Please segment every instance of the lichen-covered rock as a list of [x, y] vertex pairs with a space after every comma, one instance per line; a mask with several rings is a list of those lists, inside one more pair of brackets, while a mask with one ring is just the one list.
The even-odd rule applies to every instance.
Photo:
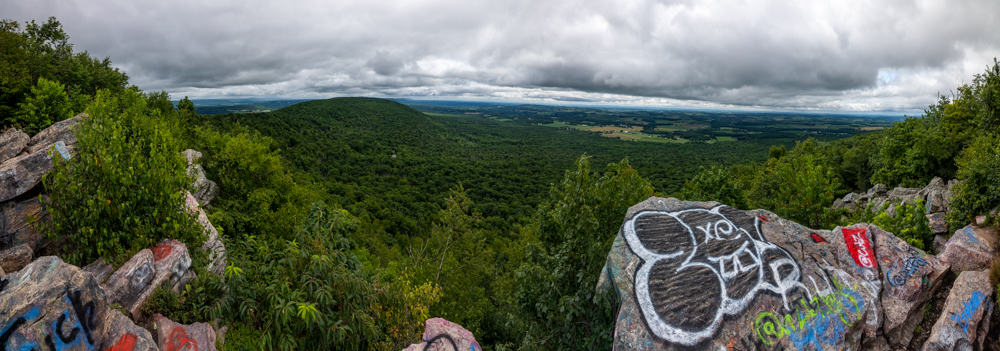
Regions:
[[194, 179], [192, 186], [195, 197], [202, 206], [208, 206], [212, 200], [216, 197], [219, 191], [218, 185], [213, 181], [207, 179], [205, 172], [201, 165], [197, 164], [194, 164], [187, 167], [187, 176]]
[[882, 330], [889, 344], [898, 348], [906, 347], [910, 342], [916, 325], [923, 321], [923, 306], [942, 283], [942, 278], [949, 267], [933, 256], [928, 255], [920, 249], [911, 246], [893, 234], [872, 226], [875, 254], [878, 259], [883, 283], [880, 301], [884, 317], [882, 324]]
[[653, 197], [630, 208], [614, 241], [598, 289], [613, 288], [622, 303], [616, 320], [614, 350], [643, 349], [660, 350], [701, 349], [857, 349], [886, 343], [882, 328], [883, 315], [880, 297], [885, 284], [874, 244], [883, 236], [876, 227], [862, 224], [831, 230], [812, 230], [763, 210], [743, 211], [713, 202], [689, 202]]
[[185, 245], [175, 240], [165, 240], [152, 250], [144, 249], [139, 252], [110, 276], [104, 285], [111, 301], [119, 304], [129, 312], [133, 318], [138, 318], [141, 312], [141, 308], [157, 288], [163, 285], [176, 290], [183, 283], [182, 279], [190, 268], [192, 262]]
[[191, 193], [186, 192], [186, 208], [189, 214], [195, 216], [198, 223], [202, 226], [203, 232], [207, 237], [202, 247], [209, 255], [209, 261], [207, 265], [207, 269], [212, 272], [222, 275], [226, 266], [226, 253], [225, 246], [216, 228], [212, 225], [204, 211], [199, 204], [199, 203]]
[[138, 326], [129, 318], [117, 310], [110, 310], [107, 314], [104, 324], [108, 327], [100, 349], [108, 351], [157, 351], [159, 350], [150, 332], [143, 328]]
[[30, 139], [27, 150], [28, 153], [35, 153], [39, 151], [46, 151], [58, 142], [63, 142], [65, 148], [72, 149], [77, 142], [77, 138], [74, 131], [77, 124], [84, 118], [89, 117], [84, 112], [74, 117], [55, 123], [41, 131]]
[[911, 188], [897, 187], [890, 190], [884, 184], [877, 184], [864, 193], [850, 193], [841, 198], [834, 201], [832, 207], [852, 210], [869, 208], [876, 210], [890, 204], [899, 204], [903, 203], [914, 204], [919, 200], [923, 200], [927, 214], [946, 212], [950, 204], [952, 196], [951, 189], [957, 181], [953, 180], [946, 183], [940, 178], [936, 177], [922, 188]]
[[30, 263], [33, 256], [33, 252], [29, 245], [25, 244], [21, 244], [4, 250], [0, 250], [0, 266], [4, 271], [11, 272], [17, 271]]
[[405, 351], [445, 351], [458, 350], [481, 351], [482, 349], [471, 332], [459, 325], [442, 318], [431, 318], [425, 321], [425, 329], [422, 338], [422, 342], [417, 344], [413, 344], [403, 350]]
[[0, 347], [9, 350], [91, 350], [101, 344], [107, 326], [104, 322], [108, 309], [104, 293], [92, 275], [53, 256], [39, 258], [19, 271], [0, 279], [0, 326], [3, 332], [0, 336]]
[[192, 149], [187, 149], [183, 151], [182, 150], [182, 154], [185, 158], [188, 166], [195, 164], [202, 157], [202, 153]]
[[992, 299], [994, 288], [989, 280], [988, 271], [965, 271], [958, 276], [945, 302], [942, 312], [933, 327], [930, 336], [923, 346], [923, 351], [954, 350], [983, 350], [983, 344], [990, 327], [990, 315], [994, 306]]
[[948, 230], [947, 215], [943, 212], [938, 212], [936, 213], [931, 213], [926, 215], [932, 233], [937, 234], [945, 234]]
[[30, 197], [21, 201], [11, 201], [0, 205], [0, 249], [11, 247], [24, 243], [29, 245], [33, 251], [39, 251], [43, 238], [38, 229], [38, 224], [49, 219], [48, 215], [39, 199], [48, 199], [45, 195]]
[[944, 249], [939, 256], [941, 260], [948, 264], [954, 272], [973, 271], [983, 270], [989, 267], [998, 249], [998, 241], [996, 229], [988, 227], [978, 227], [971, 224], [956, 231], [947, 242]]
[[18, 155], [25, 149], [30, 139], [28, 135], [22, 131], [14, 128], [9, 128], [0, 133], [0, 163], [1, 163]]
[[182, 325], [171, 320], [159, 314], [155, 314], [152, 319], [155, 331], [157, 343], [160, 350], [168, 351], [187, 350], [212, 351], [216, 350], [216, 335], [214, 329], [207, 323], [196, 323], [188, 325]]

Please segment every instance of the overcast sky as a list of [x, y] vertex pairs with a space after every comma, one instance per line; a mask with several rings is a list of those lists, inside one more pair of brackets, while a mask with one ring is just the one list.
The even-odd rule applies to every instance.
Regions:
[[544, 102], [584, 102], [675, 107], [810, 109], [829, 111], [892, 111], [917, 112], [984, 70], [1000, 52], [1000, 0], [737, 1], [723, 0], [662, 1], [642, 0], [573, 1], [564, 0], [294, 1], [216, 0], [170, 1], [104, 0], [7, 0], [0, 2], [0, 17], [22, 21], [57, 16], [78, 50], [86, 50], [97, 57], [108, 57], [143, 90], [165, 90], [175, 97], [187, 95], [193, 98], [266, 97], [312, 98], [362, 95], [367, 96]]

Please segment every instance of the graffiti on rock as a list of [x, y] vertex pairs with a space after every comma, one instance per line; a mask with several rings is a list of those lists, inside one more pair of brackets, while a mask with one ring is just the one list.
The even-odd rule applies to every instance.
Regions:
[[169, 256], [172, 251], [172, 246], [167, 243], [161, 243], [153, 249], [154, 260], [158, 262], [159, 261]]
[[[458, 351], [458, 347], [456, 343], [450, 335], [446, 334], [440, 334], [428, 340], [427, 340], [423, 350], [426, 351], [432, 350], [431, 348], [436, 351], [439, 350], [443, 351], [447, 341], [451, 346], [451, 350]], [[440, 347], [435, 347], [435, 345], [443, 345]]]
[[150, 282], [153, 278], [154, 268], [147, 262], [135, 270], [132, 275], [130, 281], [131, 288], [135, 291], [140, 291], [146, 287]]
[[693, 345], [713, 335], [725, 316], [741, 313], [759, 293], [770, 293], [781, 297], [785, 308], [789, 310], [796, 297], [805, 295], [812, 300], [812, 293], [803, 282], [801, 268], [789, 253], [782, 248], [764, 239], [760, 231], [762, 217], [753, 217], [727, 206], [721, 205], [709, 209], [699, 208], [669, 212], [652, 210], [639, 212], [623, 224], [623, 235], [630, 248], [643, 262], [636, 272], [634, 287], [636, 298], [650, 331], [658, 337], [674, 343]]
[[104, 351], [133, 351], [137, 343], [137, 337], [131, 333], [127, 333], [120, 338], [114, 345], [106, 350]]
[[166, 346], [166, 351], [198, 351], [198, 345], [196, 341], [188, 336], [183, 327], [177, 326], [170, 333]]
[[981, 243], [976, 236], [974, 231], [971, 226], [968, 226], [964, 228], [963, 232], [974, 242], [978, 244], [982, 244]]
[[847, 246], [856, 264], [865, 268], [875, 269], [876, 261], [870, 243], [867, 237], [867, 229], [862, 227], [863, 228], [843, 228], [842, 231]]
[[837, 345], [842, 339], [845, 332], [850, 324], [862, 317], [860, 313], [865, 304], [862, 296], [853, 289], [845, 288], [835, 281], [838, 288], [838, 293], [813, 298], [809, 300], [799, 299], [799, 306], [789, 313], [777, 314], [769, 312], [763, 312], [758, 315], [753, 324], [755, 333], [761, 342], [767, 345], [773, 345], [786, 337], [799, 349], [806, 349], [808, 345], [812, 345], [816, 350], [824, 350], [823, 345]]
[[921, 267], [929, 264], [927, 261], [913, 254], [905, 259], [901, 268], [898, 263], [894, 264], [887, 271], [888, 280], [891, 285], [896, 287], [904, 285], [912, 276], [914, 276]]
[[811, 237], [815, 244], [816, 243], [827, 243], [827, 241], [821, 236], [816, 233], [811, 233]]
[[3, 330], [0, 333], [0, 348], [5, 350], [10, 349], [29, 350], [35, 348], [36, 343], [24, 340], [20, 347], [12, 347], [8, 348], [9, 342], [19, 327], [27, 322], [38, 318], [40, 312], [37, 307], [33, 307], [26, 313], [16, 318], [5, 326]]
[[967, 335], [970, 322], [981, 307], [986, 295], [979, 291], [973, 291], [970, 297], [970, 299], [963, 304], [963, 309], [960, 313], [951, 315], [951, 319], [956, 322], [962, 327], [964, 331]]

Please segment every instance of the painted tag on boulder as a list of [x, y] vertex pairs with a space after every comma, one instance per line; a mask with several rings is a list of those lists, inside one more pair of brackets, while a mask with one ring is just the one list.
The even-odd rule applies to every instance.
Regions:
[[874, 269], [876, 262], [870, 243], [867, 237], [867, 228], [843, 228], [842, 230], [845, 242], [856, 264], [863, 267]]

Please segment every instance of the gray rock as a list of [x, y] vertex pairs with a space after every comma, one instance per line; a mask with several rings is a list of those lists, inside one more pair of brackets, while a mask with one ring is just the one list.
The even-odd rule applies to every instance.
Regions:
[[195, 164], [202, 157], [202, 153], [192, 149], [187, 149], [183, 151], [182, 150], [182, 154], [185, 158], [188, 166]]
[[110, 310], [104, 323], [107, 327], [106, 335], [103, 339], [102, 345], [100, 349], [110, 351], [157, 351], [159, 350], [150, 332], [143, 328], [138, 326], [130, 319], [119, 311], [115, 310]]
[[155, 314], [152, 319], [156, 336], [157, 344], [161, 350], [188, 350], [211, 351], [216, 350], [216, 335], [214, 329], [207, 323], [196, 323], [188, 325], [184, 325], [174, 322], [159, 314]]
[[943, 252], [945, 246], [947, 242], [947, 239], [943, 236], [939, 234], [934, 236], [933, 242], [934, 252], [939, 253]]
[[226, 266], [227, 259], [225, 246], [217, 230], [210, 222], [206, 214], [192, 194], [187, 191], [185, 195], [186, 201], [185, 203], [187, 212], [191, 215], [196, 217], [197, 222], [202, 226], [203, 232], [206, 236], [206, 240], [201, 248], [209, 254], [209, 262], [206, 269], [217, 274], [222, 275]]
[[65, 147], [72, 149], [77, 140], [74, 130], [77, 124], [84, 118], [89, 117], [84, 112], [74, 117], [56, 123], [41, 131], [30, 139], [27, 150], [29, 154], [44, 150], [46, 151], [58, 141], [62, 141]]
[[25, 193], [40, 183], [42, 176], [50, 171], [53, 167], [51, 158], [48, 150], [40, 150], [35, 152], [19, 156], [6, 161], [0, 165], [0, 202], [7, 201]]
[[204, 169], [198, 164], [188, 165], [187, 172], [187, 177], [194, 179], [192, 186], [194, 192], [194, 196], [202, 206], [208, 206], [217, 195], [219, 191], [218, 185], [213, 181], [207, 179]]
[[[863, 345], [874, 345], [882, 337], [883, 313], [880, 298], [885, 283], [881, 274], [882, 261], [875, 259], [876, 244], [886, 236], [876, 227], [862, 224], [831, 230], [812, 230], [763, 210], [742, 211], [713, 202], [689, 202], [653, 197], [631, 207], [610, 251], [597, 289], [614, 290], [621, 302], [616, 320], [613, 350], [639, 349], [660, 350], [689, 349], [790, 349], [795, 348], [858, 349]], [[899, 292], [898, 296], [922, 296], [919, 292]], [[918, 275], [924, 274], [936, 264], [913, 272]], [[894, 315], [894, 322], [902, 326], [907, 321]], [[911, 306], [901, 305], [897, 308], [904, 311]]]
[[420, 343], [411, 345], [402, 351], [440, 351], [463, 350], [481, 351], [483, 349], [476, 340], [473, 334], [460, 325], [441, 318], [431, 318], [425, 321], [425, 329]]
[[888, 188], [885, 184], [875, 184], [872, 188], [871, 187], [867, 193], [867, 194], [872, 196], [877, 195], [882, 195], [886, 193], [889, 189]]
[[164, 285], [172, 289], [178, 290], [184, 276], [189, 270], [191, 262], [186, 246], [175, 240], [165, 240], [152, 250], [143, 249], [124, 264], [108, 278], [104, 285], [110, 296], [109, 301], [119, 304], [130, 313], [132, 318], [139, 318], [141, 314], [141, 308], [158, 286]]
[[943, 212], [937, 212], [935, 213], [931, 213], [926, 215], [928, 220], [931, 231], [935, 234], [942, 234], [947, 232], [948, 230], [947, 215]]
[[22, 244], [0, 251], [0, 268], [8, 272], [14, 272], [19, 270], [30, 263], [33, 256], [33, 251], [28, 244], [22, 243]]
[[975, 221], [974, 221], [977, 226], [985, 226], [987, 223], [987, 216], [983, 215], [978, 215], [975, 217]]
[[942, 284], [942, 278], [949, 268], [935, 257], [907, 244], [900, 238], [875, 226], [870, 227], [873, 238], [875, 253], [879, 261], [882, 281], [882, 292], [880, 298], [884, 319], [882, 323], [882, 330], [889, 344], [897, 348], [905, 348], [910, 342], [916, 325], [922, 321], [924, 304]]
[[994, 288], [986, 271], [965, 271], [958, 276], [945, 302], [942, 312], [931, 330], [930, 336], [923, 346], [923, 351], [952, 350], [983, 350], [985, 337], [989, 333], [990, 323], [988, 316], [992, 313], [993, 304], [992, 299]]
[[25, 149], [30, 139], [30, 137], [25, 133], [17, 129], [9, 128], [0, 133], [0, 163], [1, 163], [18, 155]]
[[83, 270], [93, 275], [99, 284], [103, 284], [108, 276], [112, 273], [113, 269], [112, 265], [105, 262], [100, 258], [84, 267], [83, 266]]
[[29, 245], [33, 251], [38, 251], [43, 237], [38, 229], [38, 224], [50, 219], [41, 202], [48, 199], [46, 195], [42, 195], [38, 197], [31, 197], [21, 201], [11, 201], [0, 205], [0, 249], [3, 249], [25, 243]]
[[953, 272], [976, 271], [987, 269], [990, 265], [997, 251], [998, 244], [996, 228], [978, 227], [971, 224], [956, 231], [947, 242], [943, 251], [939, 254], [939, 258], [950, 266]]
[[0, 341], [7, 350], [51, 349], [68, 350], [90, 350], [101, 345], [107, 328], [106, 317], [108, 309], [104, 293], [92, 275], [53, 256], [39, 258], [18, 272], [5, 276], [0, 282], [0, 320], [4, 329], [4, 339]]

